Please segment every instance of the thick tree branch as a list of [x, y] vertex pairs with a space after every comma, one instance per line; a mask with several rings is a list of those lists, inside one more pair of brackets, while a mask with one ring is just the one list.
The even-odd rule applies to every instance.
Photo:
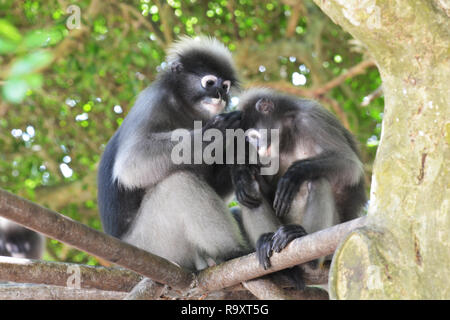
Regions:
[[0, 215], [33, 230], [60, 241], [79, 249], [134, 271], [164, 284], [169, 284], [175, 288], [187, 288], [193, 279], [190, 273], [167, 260], [123, 242], [118, 239], [88, 227], [69, 218], [0, 189]]
[[349, 232], [365, 224], [365, 216], [351, 221], [328, 228], [292, 241], [284, 250], [279, 253], [274, 253], [271, 259], [272, 268], [264, 270], [259, 264], [256, 254], [251, 254], [231, 260], [214, 267], [209, 268], [200, 272], [197, 278], [198, 288], [204, 291], [212, 291], [235, 285], [243, 281], [256, 278], [277, 271], [310, 261], [333, 253], [339, 243], [345, 236]]
[[69, 278], [72, 274], [72, 270], [79, 270], [80, 280], [81, 289], [92, 289], [129, 292], [143, 277], [129, 270], [118, 267], [113, 267], [109, 268], [57, 262], [35, 260], [5, 257], [0, 257], [0, 281], [8, 281], [22, 283], [30, 283], [62, 286], [66, 286]]
[[19, 285], [16, 284], [12, 285], [0, 285], [0, 301], [5, 300], [118, 300], [123, 299], [126, 293], [122, 292], [108, 291], [104, 291], [93, 289], [77, 289], [65, 287], [30, 284], [21, 284]]
[[215, 291], [286, 268], [322, 257], [333, 253], [339, 243], [347, 233], [365, 224], [365, 218], [361, 218], [317, 232], [295, 240], [288, 245], [282, 252], [273, 255], [271, 259], [272, 267], [268, 270], [262, 270], [254, 253], [246, 256], [231, 260], [220, 265], [203, 270], [196, 276], [166, 260], [90, 228], [59, 214], [0, 189], [0, 215], [24, 226], [116, 264], [127, 268], [154, 280], [185, 292], [185, 296], [193, 296], [206, 292]]

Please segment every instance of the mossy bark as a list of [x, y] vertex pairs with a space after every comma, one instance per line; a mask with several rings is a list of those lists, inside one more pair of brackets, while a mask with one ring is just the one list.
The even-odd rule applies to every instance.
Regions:
[[335, 255], [330, 273], [330, 293], [333, 298], [342, 299], [450, 299], [450, 177], [449, 173], [450, 161], [449, 145], [450, 141], [450, 89], [450, 23], [448, 2], [440, 0], [429, 1], [402, 0], [398, 1], [314, 0], [324, 12], [356, 38], [365, 43], [376, 62], [382, 78], [385, 101], [382, 134], [374, 166], [367, 226], [351, 233], [341, 244]]

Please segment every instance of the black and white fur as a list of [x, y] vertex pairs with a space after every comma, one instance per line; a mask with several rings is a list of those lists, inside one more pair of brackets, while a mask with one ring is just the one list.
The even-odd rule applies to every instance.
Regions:
[[226, 198], [232, 195], [232, 184], [228, 167], [224, 165], [176, 165], [171, 160], [171, 151], [177, 142], [171, 141], [172, 131], [182, 128], [190, 130], [192, 138], [202, 134], [203, 130], [194, 130], [194, 120], [203, 121], [204, 128], [230, 129], [239, 120], [240, 112], [216, 115], [223, 111], [229, 100], [229, 88], [236, 86], [237, 81], [230, 52], [219, 42], [212, 38], [202, 37], [198, 39], [185, 38], [174, 44], [168, 54], [168, 68], [160, 73], [156, 81], [143, 91], [119, 128], [107, 145], [100, 164], [98, 178], [98, 200], [102, 223], [105, 232], [189, 269], [198, 270], [232, 257], [242, 254], [246, 244], [236, 222], [228, 210]]
[[18, 258], [40, 259], [41, 258], [45, 248], [45, 241], [43, 236], [35, 232], [25, 228], [7, 219], [0, 217], [0, 256], [8, 256]]
[[[252, 244], [256, 249], [260, 263], [266, 269], [270, 267], [270, 258], [273, 251], [280, 252], [292, 239], [356, 218], [366, 202], [363, 169], [356, 143], [350, 132], [344, 128], [334, 115], [315, 102], [286, 95], [267, 89], [250, 89], [240, 97], [239, 108], [242, 112], [241, 126], [246, 131], [249, 142], [256, 147], [260, 157], [279, 158], [279, 172], [273, 175], [259, 175], [258, 167], [238, 166], [232, 171], [238, 201], [242, 204], [243, 224]], [[279, 129], [279, 146], [274, 146], [275, 142], [258, 140], [260, 129]]]

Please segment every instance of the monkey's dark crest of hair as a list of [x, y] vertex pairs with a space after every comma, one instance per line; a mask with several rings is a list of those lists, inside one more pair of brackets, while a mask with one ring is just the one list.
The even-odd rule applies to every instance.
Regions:
[[[167, 66], [150, 86], [141, 93], [119, 128], [106, 146], [99, 168], [98, 183], [98, 200], [103, 228], [105, 232], [191, 269], [205, 268], [211, 259], [218, 261], [238, 253], [245, 245], [237, 224], [228, 210], [225, 197], [232, 194], [232, 184], [228, 166], [222, 165], [205, 165], [174, 164], [170, 153], [178, 142], [172, 140], [172, 133], [178, 129], [187, 129], [193, 137], [203, 135], [203, 128], [214, 128], [224, 131], [235, 126], [240, 117], [239, 111], [219, 115], [230, 102], [229, 90], [238, 86], [231, 54], [225, 46], [213, 38], [200, 37], [199, 39], [183, 38], [172, 46], [167, 55]], [[194, 130], [194, 121], [203, 121], [202, 131]]]
[[[277, 174], [266, 176], [258, 175], [245, 166], [235, 169], [233, 176], [237, 199], [243, 207], [243, 224], [256, 249], [261, 264], [266, 268], [270, 267], [270, 257], [273, 251], [279, 252], [291, 241], [308, 233], [314, 232], [358, 217], [366, 201], [363, 169], [356, 141], [348, 130], [344, 128], [336, 117], [316, 102], [279, 93], [269, 89], [260, 88], [249, 90], [241, 95], [238, 109], [242, 110], [241, 126], [245, 130], [280, 129], [280, 136], [278, 157], [280, 170]], [[255, 148], [259, 149], [259, 143], [255, 143]]]

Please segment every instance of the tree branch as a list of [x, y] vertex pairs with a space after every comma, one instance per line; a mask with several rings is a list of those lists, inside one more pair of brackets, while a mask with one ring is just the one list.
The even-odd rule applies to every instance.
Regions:
[[183, 291], [187, 297], [201, 293], [215, 291], [283, 269], [307, 262], [333, 253], [339, 243], [347, 233], [356, 228], [364, 225], [365, 218], [356, 219], [306, 236], [293, 241], [279, 254], [274, 253], [271, 259], [272, 267], [268, 270], [264, 270], [259, 264], [255, 253], [231, 260], [214, 267], [203, 270], [196, 276], [165, 259], [157, 256], [83, 225], [66, 217], [0, 189], [0, 215], [35, 231], [39, 232], [116, 264], [120, 265], [161, 283]]
[[273, 272], [292, 267], [333, 253], [339, 243], [345, 236], [349, 232], [364, 225], [366, 218], [362, 217], [342, 224], [337, 225], [294, 240], [284, 249], [279, 253], [274, 253], [271, 258], [271, 263], [272, 267], [265, 271], [259, 264], [256, 254], [254, 253], [225, 262], [217, 266], [211, 267], [200, 272], [197, 278], [197, 287], [204, 291], [212, 291], [227, 287], [232, 286], [249, 279], [253, 279]]
[[189, 287], [193, 277], [192, 274], [169, 261], [165, 259], [133, 246], [118, 239], [93, 229], [62, 215], [42, 207], [38, 205], [0, 189], [0, 215], [33, 230], [60, 241], [79, 249], [134, 271], [164, 284], [170, 284], [172, 287], [181, 289]]
[[143, 278], [124, 298], [124, 300], [143, 300], [156, 299], [160, 297], [165, 287], [165, 286], [155, 282], [148, 278]]
[[364, 97], [360, 105], [364, 107], [368, 106], [372, 101], [379, 97], [383, 95], [383, 90], [381, 84], [376, 90]]
[[318, 99], [323, 95], [335, 87], [343, 83], [347, 79], [364, 73], [366, 69], [376, 64], [373, 60], [365, 60], [349, 69], [348, 71], [333, 79], [321, 86], [317, 88], [301, 88], [295, 87], [288, 83], [283, 81], [281, 82], [252, 82], [250, 86], [264, 86], [272, 88], [292, 94], [301, 96], [309, 98]]
[[92, 289], [129, 292], [143, 277], [129, 270], [118, 267], [113, 267], [109, 268], [83, 265], [57, 262], [5, 257], [0, 257], [0, 281], [9, 281], [21, 283], [30, 283], [63, 286], [67, 286], [67, 279], [73, 274], [69, 271], [78, 268], [81, 279], [80, 280], [81, 288], [86, 289]]
[[3, 300], [118, 300], [122, 299], [127, 294], [123, 292], [104, 291], [93, 289], [85, 290], [87, 289], [77, 289], [65, 287], [30, 284], [18, 284], [11, 285], [0, 285], [0, 301]]
[[366, 69], [370, 67], [375, 66], [375, 62], [372, 60], [365, 60], [351, 68], [346, 72], [328, 82], [324, 85], [319, 88], [313, 89], [314, 95], [319, 96], [329, 91], [342, 83], [347, 79], [365, 73]]

